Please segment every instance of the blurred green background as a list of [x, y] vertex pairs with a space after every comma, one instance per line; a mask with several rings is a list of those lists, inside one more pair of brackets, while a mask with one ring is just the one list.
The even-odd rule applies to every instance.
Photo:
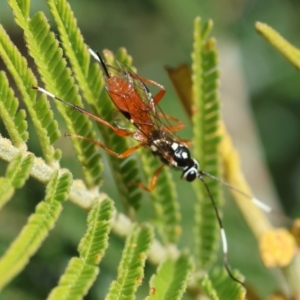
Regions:
[[[255, 194], [259, 194], [260, 199], [267, 202], [278, 198], [286, 213], [291, 217], [299, 216], [300, 206], [300, 186], [298, 182], [300, 175], [300, 101], [300, 74], [255, 32], [254, 25], [256, 21], [266, 22], [296, 46], [300, 47], [299, 37], [300, 25], [299, 11], [300, 1], [258, 0], [189, 1], [169, 0], [162, 1], [148, 0], [141, 1], [135, 0], [96, 0], [92, 1], [72, 0], [70, 3], [87, 44], [94, 49], [100, 51], [106, 48], [115, 51], [120, 47], [125, 47], [132, 56], [139, 73], [144, 77], [152, 79], [164, 85], [167, 90], [166, 98], [161, 102], [162, 110], [185, 121], [188, 127], [179, 135], [184, 138], [191, 138], [191, 128], [163, 67], [167, 66], [175, 66], [183, 62], [191, 63], [193, 21], [196, 16], [201, 16], [205, 20], [211, 18], [214, 22], [213, 34], [217, 39], [221, 63], [221, 96], [224, 118], [235, 143], [242, 153], [243, 169]], [[62, 273], [70, 256], [77, 254], [76, 249], [79, 240], [85, 229], [86, 213], [66, 202], [64, 213], [61, 217], [59, 223], [23, 272], [7, 287], [0, 299], [43, 299]], [[264, 297], [282, 284], [280, 273], [266, 271], [262, 268], [258, 255], [256, 243], [230, 198], [226, 204], [224, 215], [226, 229], [229, 241], [230, 264], [246, 275], [247, 282], [255, 287]], [[2, 254], [16, 235], [37, 203], [43, 198], [44, 186], [31, 178], [26, 187], [17, 193], [14, 198], [0, 213], [0, 254]], [[106, 292], [103, 286], [107, 286], [114, 279], [118, 261], [124, 241], [113, 237], [106, 257], [101, 266], [101, 274], [87, 299], [101, 299]], [[2, 0], [0, 4], [0, 21], [22, 53], [27, 57], [21, 30], [16, 25], [6, 1]], [[193, 210], [191, 187], [185, 182], [178, 181], [180, 174], [174, 173], [183, 215], [188, 216]], [[74, 161], [74, 153], [70, 141], [62, 137], [56, 144], [63, 152], [62, 165], [72, 170], [77, 178], [80, 178], [80, 169]], [[39, 10], [44, 11], [49, 18], [50, 23], [54, 25], [45, 0], [34, 0], [32, 4], [32, 14]], [[104, 189], [117, 201], [109, 172], [105, 172]], [[185, 223], [181, 244], [187, 245], [191, 244], [190, 224]], [[33, 132], [29, 141], [29, 150], [39, 155], [40, 151]], [[0, 176], [4, 173], [7, 164], [0, 162]], [[150, 207], [146, 200], [141, 213]], [[0, 130], [5, 136], [5, 129], [0, 121]], [[146, 273], [151, 274], [153, 267], [147, 266]], [[65, 132], [64, 124], [60, 122], [60, 131]], [[265, 164], [270, 173], [270, 179], [264, 168]], [[5, 69], [1, 60], [0, 69]], [[251, 143], [253, 134], [255, 143]], [[256, 144], [257, 136], [260, 144]], [[146, 281], [144, 289], [148, 289]]]

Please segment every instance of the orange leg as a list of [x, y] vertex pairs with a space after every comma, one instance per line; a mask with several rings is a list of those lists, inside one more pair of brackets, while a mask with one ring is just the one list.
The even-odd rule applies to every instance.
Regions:
[[141, 183], [136, 183], [136, 185], [137, 185], [142, 189], [146, 191], [151, 192], [153, 191], [156, 185], [156, 184], [159, 174], [165, 165], [161, 165], [154, 173], [151, 179], [149, 187], [148, 187]]
[[177, 131], [182, 129], [186, 126], [185, 125], [184, 123], [181, 124], [169, 126], [164, 127], [169, 131], [174, 132], [172, 131]]
[[[174, 122], [176, 122], [180, 124], [167, 126], [165, 128], [169, 131], [171, 132], [180, 130], [184, 128], [185, 126], [185, 124], [180, 120], [174, 117], [167, 115], [166, 116], [163, 112], [159, 112], [159, 115], [162, 115], [165, 119], [170, 120]], [[187, 146], [191, 146], [192, 144], [192, 142], [188, 140], [181, 139], [182, 142]]]
[[[73, 138], [78, 138], [80, 139], [89, 141], [89, 142], [93, 143], [101, 148], [111, 155], [121, 159], [127, 158], [129, 156], [134, 152], [140, 148], [144, 146], [144, 144], [139, 144], [124, 151], [123, 153], [119, 154], [113, 151], [98, 141], [82, 136], [74, 134], [66, 134], [66, 136]], [[141, 183], [132, 183], [135, 185], [146, 191], [151, 192], [154, 190], [159, 174], [165, 165], [161, 165], [154, 173], [151, 179], [149, 187], [148, 187]]]
[[174, 132], [172, 131], [177, 131], [183, 129], [185, 126], [185, 124], [180, 120], [176, 118], [169, 115], [165, 115], [162, 111], [158, 112], [158, 115], [163, 117], [167, 120], [170, 120], [179, 124], [167, 126], [165, 128], [169, 131]]
[[98, 122], [108, 127], [114, 131], [118, 136], [123, 137], [132, 135], [133, 133], [113, 126], [108, 122], [97, 116], [80, 107], [73, 104], [65, 101], [51, 93], [44, 89], [39, 87], [32, 86], [32, 88], [37, 90], [49, 96], [54, 99], [59, 101], [64, 104], [81, 113], [84, 114]]
[[135, 151], [140, 148], [144, 146], [144, 144], [139, 144], [126, 150], [120, 154], [117, 153], [113, 151], [98, 141], [94, 140], [90, 138], [74, 134], [66, 134], [65, 136], [71, 137], [72, 138], [76, 138], [88, 141], [96, 145], [104, 150], [111, 155], [120, 159], [122, 159], [126, 158], [132, 154]]
[[140, 79], [143, 83], [151, 85], [157, 87], [160, 91], [153, 97], [154, 99], [154, 106], [158, 104], [163, 97], [166, 92], [165, 87], [160, 84], [156, 82], [146, 78], [141, 77], [135, 74], [129, 74], [134, 78]]
[[189, 147], [193, 145], [193, 142], [189, 140], [181, 139], [181, 140], [185, 145]]

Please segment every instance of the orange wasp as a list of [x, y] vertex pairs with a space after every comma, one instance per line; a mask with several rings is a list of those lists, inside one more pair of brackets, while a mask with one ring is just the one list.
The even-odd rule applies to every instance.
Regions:
[[[91, 113], [82, 108], [67, 102], [40, 87], [33, 87], [41, 92], [90, 117], [96, 121], [108, 127], [116, 134], [121, 137], [130, 136], [140, 143], [130, 148], [119, 154], [111, 150], [101, 143], [86, 137], [73, 134], [69, 136], [90, 141], [103, 149], [108, 153], [118, 158], [123, 159], [129, 156], [138, 149], [142, 147], [147, 147], [163, 163], [154, 173], [151, 179], [149, 188], [138, 182], [138, 184], [141, 188], [150, 192], [154, 189], [159, 174], [163, 167], [167, 165], [182, 172], [181, 178], [191, 182], [199, 178], [203, 183], [210, 198], [219, 224], [223, 248], [223, 261], [228, 274], [233, 280], [243, 285], [245, 285], [231, 274], [227, 259], [227, 241], [225, 231], [215, 202], [204, 178], [206, 176], [218, 181], [229, 187], [238, 191], [248, 197], [250, 197], [229, 184], [207, 173], [200, 169], [200, 165], [196, 159], [191, 157], [188, 147], [189, 142], [181, 140], [174, 132], [183, 128], [185, 125], [175, 118], [165, 115], [160, 109], [158, 104], [165, 94], [165, 88], [161, 85], [151, 80], [141, 77], [136, 74], [127, 66], [121, 63], [116, 67], [107, 64], [99, 54], [89, 49], [90, 53], [101, 65], [105, 79], [105, 87], [111, 99], [119, 112], [134, 126], [134, 130], [125, 129], [117, 125], [116, 127], [112, 125], [98, 116]], [[154, 97], [146, 85], [151, 85], [159, 88], [159, 91]], [[169, 121], [177, 122], [179, 124], [171, 125]]]
[[[130, 136], [141, 143], [130, 148], [119, 154], [113, 151], [98, 141], [93, 140], [86, 137], [73, 134], [69, 136], [90, 141], [103, 149], [108, 153], [118, 158], [123, 159], [129, 156], [138, 149], [142, 147], [148, 147], [152, 152], [156, 156], [164, 163], [155, 171], [150, 183], [149, 188], [140, 183], [138, 185], [145, 190], [152, 191], [155, 187], [158, 175], [164, 166], [168, 165], [183, 172], [181, 177], [188, 181], [192, 181], [206, 174], [199, 170], [199, 163], [194, 159], [191, 156], [187, 146], [190, 142], [179, 139], [173, 132], [183, 128], [185, 125], [175, 118], [164, 114], [157, 105], [163, 97], [165, 93], [165, 88], [161, 85], [151, 80], [140, 77], [136, 74], [126, 65], [119, 63], [119, 68], [114, 67], [106, 64], [100, 55], [90, 50], [90, 52], [101, 64], [105, 78], [105, 87], [117, 110], [137, 129], [133, 131], [119, 127], [115, 127], [98, 116], [91, 113], [82, 108], [63, 100], [40, 87], [32, 87], [38, 90], [74, 109], [90, 117], [96, 121], [112, 129], [114, 133], [121, 137]], [[160, 90], [154, 97], [150, 92], [146, 84], [158, 87]], [[164, 124], [163, 119], [178, 122], [177, 125]]]

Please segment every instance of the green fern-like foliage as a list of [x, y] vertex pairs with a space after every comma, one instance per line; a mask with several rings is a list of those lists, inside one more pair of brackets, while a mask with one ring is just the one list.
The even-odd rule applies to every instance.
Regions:
[[14, 144], [19, 147], [28, 139], [28, 132], [26, 131], [27, 127], [27, 123], [25, 119], [27, 113], [23, 110], [19, 110], [17, 114], [18, 100], [14, 96], [13, 90], [9, 88], [9, 84], [6, 76], [4, 72], [0, 72], [0, 85], [1, 83], [0, 90], [1, 96], [0, 109], [1, 119], [3, 119], [5, 123], [5, 126], [9, 132], [9, 134]]
[[[219, 178], [220, 178], [220, 165], [218, 153], [218, 144], [220, 140], [218, 133], [219, 118], [218, 84], [219, 72], [217, 68], [217, 54], [213, 40], [207, 38], [213, 24], [209, 22], [202, 28], [199, 18], [195, 22], [195, 31], [193, 61], [193, 95], [194, 105], [198, 111], [202, 111], [203, 115], [195, 114], [193, 118], [193, 124], [195, 139], [195, 146], [194, 153], [200, 163], [200, 168]], [[200, 266], [209, 267], [215, 258], [215, 250], [218, 244], [219, 237], [217, 220], [214, 217], [214, 211], [204, 186], [201, 182], [197, 182], [194, 186], [195, 187], [198, 200], [195, 208], [196, 214], [196, 225], [195, 230], [196, 238], [195, 242], [196, 250], [199, 254], [197, 256], [197, 261]], [[216, 181], [209, 181], [208, 185], [212, 195], [217, 204], [220, 205], [220, 189]]]
[[[218, 88], [219, 72], [217, 68], [218, 61], [214, 38], [207, 38], [212, 28], [212, 22], [210, 21], [203, 25], [201, 23], [201, 18], [195, 19], [194, 50], [192, 55], [193, 63], [193, 73], [192, 77], [193, 83], [193, 106], [195, 110], [203, 112], [202, 114], [194, 114], [192, 117], [195, 139], [195, 143], [194, 152], [200, 164], [200, 168], [220, 179], [220, 168], [219, 147], [220, 137], [219, 130], [220, 122], [218, 92]], [[216, 250], [220, 240], [219, 228], [213, 207], [209, 196], [203, 183], [200, 180], [193, 185], [196, 191], [197, 199], [195, 210], [195, 254], [196, 266], [201, 269], [210, 269], [216, 258]], [[221, 194], [218, 182], [214, 181], [207, 181], [206, 183], [217, 206], [220, 207], [221, 201]], [[236, 297], [243, 298], [244, 292], [243, 287], [229, 279], [224, 286], [229, 294], [233, 295], [233, 290], [237, 291]], [[214, 289], [214, 294], [219, 296], [221, 300], [225, 296], [216, 289]], [[206, 177], [202, 179], [206, 182]]]
[[82, 299], [82, 297], [86, 295], [89, 289], [99, 272], [99, 268], [97, 266], [102, 258], [105, 251], [108, 245], [108, 237], [111, 227], [111, 221], [113, 209], [113, 205], [111, 199], [106, 199], [102, 201], [96, 201], [88, 216], [88, 228], [86, 233], [79, 245], [79, 249], [80, 257], [73, 257], [70, 261], [65, 272], [61, 277], [57, 287], [54, 288], [48, 298], [49, 299]]
[[[56, 141], [59, 136], [59, 133], [57, 129], [57, 121], [52, 122], [53, 114], [47, 101], [45, 96], [41, 96], [37, 101], [31, 86], [37, 82], [37, 81], [32, 72], [28, 67], [27, 61], [20, 53], [11, 41], [2, 26], [0, 26], [0, 54], [16, 84], [20, 92], [38, 136], [45, 160], [50, 164], [54, 164], [60, 156], [60, 152], [51, 145]], [[7, 118], [2, 117], [5, 121], [6, 127], [8, 131], [13, 130], [14, 126], [10, 127]], [[9, 132], [11, 138], [15, 146], [18, 146], [19, 141], [15, 141], [14, 135]], [[1, 99], [3, 103], [8, 102], [9, 94], [6, 97]], [[5, 89], [5, 80], [3, 77], [2, 85]], [[40, 118], [40, 112], [43, 111], [43, 118]], [[21, 110], [18, 114], [21, 116], [23, 114]]]
[[[194, 249], [186, 250], [179, 242], [183, 220], [172, 177], [169, 169], [165, 167], [159, 176], [156, 187], [150, 196], [153, 215], [145, 217], [139, 214], [139, 207], [143, 206], [143, 194], [135, 183], [142, 181], [141, 166], [148, 181], [161, 163], [146, 149], [141, 149], [137, 154], [125, 160], [108, 157], [110, 168], [120, 198], [111, 200], [101, 189], [103, 168], [109, 168], [102, 161], [99, 149], [95, 143], [75, 138], [71, 139], [82, 169], [82, 179], [73, 179], [70, 171], [62, 168], [60, 163], [61, 151], [53, 145], [61, 135], [57, 121], [46, 96], [31, 88], [39, 83], [52, 93], [68, 102], [87, 109], [111, 123], [111, 112], [115, 109], [104, 88], [104, 81], [100, 65], [91, 58], [70, 6], [66, 0], [46, 0], [58, 32], [57, 36], [53, 33], [43, 11], [30, 16], [30, 0], [8, 0], [16, 22], [23, 31], [28, 53], [34, 62], [39, 78], [30, 70], [25, 54], [19, 52], [1, 25], [0, 28], [0, 55], [10, 76], [4, 72], [0, 71], [0, 117], [6, 130], [0, 133], [0, 159], [9, 163], [0, 180], [0, 209], [11, 200], [17, 189], [23, 191], [30, 177], [45, 185], [45, 196], [40, 201], [15, 239], [0, 258], [0, 290], [4, 289], [12, 280], [22, 272], [31, 258], [40, 248], [59, 218], [65, 218], [63, 210], [66, 199], [87, 211], [87, 228], [82, 238], [78, 238], [78, 255], [71, 256], [55, 287], [47, 291], [48, 299], [83, 299], [89, 292], [99, 275], [106, 276], [107, 270], [106, 257], [121, 250], [114, 246], [116, 236], [124, 239], [122, 257], [114, 264], [116, 276], [110, 274], [105, 278], [111, 283], [99, 289], [107, 290], [106, 299], [183, 299], [188, 294], [191, 299], [197, 299], [204, 294], [212, 299], [245, 299], [245, 289], [230, 278], [220, 264], [215, 265], [216, 251], [219, 244], [219, 231], [214, 211], [203, 184], [200, 180], [193, 185], [196, 193], [194, 233], [191, 227], [188, 234], [193, 235]], [[218, 88], [219, 73], [218, 68], [218, 59], [215, 40], [209, 37], [213, 22], [202, 23], [198, 17], [195, 21], [192, 73], [193, 94], [192, 101], [193, 112], [192, 121], [194, 133], [194, 155], [199, 161], [202, 169], [217, 177], [221, 177], [219, 147], [221, 136], [219, 129], [220, 122]], [[100, 123], [96, 127], [88, 117], [53, 100], [65, 122], [69, 133], [84, 136], [93, 141], [101, 134], [103, 144], [117, 153], [121, 152], [135, 144], [133, 140], [119, 137]], [[106, 49], [102, 55], [110, 65], [117, 66], [117, 61], [125, 64], [134, 70], [132, 59], [122, 47], [115, 55]], [[42, 157], [28, 151], [27, 142], [31, 137], [28, 124], [32, 124], [38, 138]], [[219, 208], [222, 201], [219, 185], [215, 182], [207, 180], [210, 191]], [[155, 267], [150, 280], [147, 276], [146, 261]], [[116, 209], [118, 202], [122, 202], [122, 211]], [[27, 110], [20, 109], [21, 99]], [[14, 93], [12, 86], [16, 86], [18, 93]], [[242, 278], [239, 272], [235, 271], [235, 276]]]
[[30, 170], [33, 164], [33, 155], [30, 154], [25, 157], [19, 154], [13, 158], [8, 167], [6, 172], [6, 176], [0, 180], [1, 191], [0, 202], [0, 207], [4, 205], [6, 201], [10, 199], [14, 192], [15, 188], [20, 188], [24, 185], [30, 174]]
[[[181, 299], [182, 295], [186, 288], [185, 284], [188, 276], [192, 269], [193, 265], [191, 260], [188, 254], [182, 253], [176, 260], [169, 258], [160, 265], [157, 270], [157, 274], [153, 275], [150, 282], [149, 296], [145, 299], [149, 300], [162, 299]], [[186, 272], [182, 272], [183, 269]]]
[[[30, 216], [27, 223], [23, 228], [18, 237], [14, 241], [0, 260], [0, 272], [1, 276], [0, 287], [1, 288], [23, 269], [28, 262], [29, 258], [36, 252], [59, 216], [62, 209], [62, 202], [65, 201], [69, 192], [71, 181], [71, 175], [68, 173], [59, 174], [56, 170], [53, 174], [47, 186], [45, 199], [36, 207], [35, 213]], [[20, 156], [11, 162], [9, 173], [12, 173], [13, 169], [17, 171], [20, 166]], [[21, 172], [24, 178], [26, 172]], [[23, 161], [23, 165], [28, 164], [29, 163]]]
[[123, 252], [122, 257], [118, 270], [118, 275], [116, 280], [112, 282], [108, 293], [106, 297], [107, 300], [122, 299], [135, 299], [135, 292], [137, 288], [142, 282], [144, 270], [145, 260], [150, 247], [151, 243], [153, 239], [153, 232], [150, 226], [146, 226], [134, 225], [127, 239], [125, 247]]
[[[199, 280], [199, 284], [210, 298], [214, 300], [219, 300], [242, 299], [246, 299], [246, 291], [241, 290], [238, 285], [233, 286], [231, 280], [226, 273], [224, 269], [214, 268], [209, 274], [209, 275], [204, 277]], [[234, 276], [239, 276], [236, 272]]]

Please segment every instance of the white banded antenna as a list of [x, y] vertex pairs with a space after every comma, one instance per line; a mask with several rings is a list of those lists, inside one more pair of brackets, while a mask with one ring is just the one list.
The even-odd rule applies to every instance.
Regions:
[[100, 62], [99, 55], [98, 57], [97, 53], [90, 48], [88, 48], [88, 50], [91, 55], [92, 57], [93, 55], [93, 58], [99, 62]]
[[225, 181], [222, 180], [204, 171], [201, 171], [201, 175], [204, 175], [211, 178], [212, 179], [219, 182], [223, 185], [234, 191], [244, 196], [249, 199], [249, 200], [263, 211], [268, 214], [274, 211], [274, 209], [265, 203], [254, 197], [253, 197], [234, 186]]

